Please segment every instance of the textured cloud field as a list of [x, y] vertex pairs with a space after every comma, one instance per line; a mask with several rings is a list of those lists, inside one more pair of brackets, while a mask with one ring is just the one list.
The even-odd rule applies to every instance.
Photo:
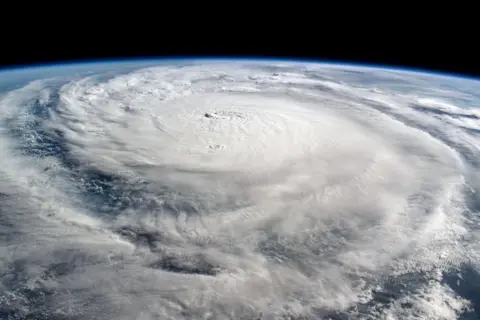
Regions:
[[[49, 74], [1, 93], [0, 103], [0, 319], [447, 319], [475, 319], [480, 311], [479, 172], [480, 160], [480, 82], [422, 74], [366, 68], [297, 63], [202, 61], [185, 64], [162, 64], [121, 73], [95, 72], [95, 66], [55, 78]], [[4, 72], [2, 78], [14, 77], [15, 72]], [[119, 71], [128, 64], [118, 64]]]

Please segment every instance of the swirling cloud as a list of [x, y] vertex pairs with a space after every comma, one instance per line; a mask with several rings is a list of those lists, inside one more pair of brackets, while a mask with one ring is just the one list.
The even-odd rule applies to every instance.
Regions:
[[97, 72], [37, 80], [3, 93], [0, 102], [0, 215], [2, 220], [1, 283], [0, 315], [48, 315], [51, 319], [74, 317], [113, 319], [220, 319], [302, 317], [334, 319], [347, 315], [364, 319], [456, 319], [459, 315], [475, 312], [476, 302], [462, 290], [462, 269], [478, 276], [478, 186], [480, 113], [475, 106], [477, 81], [380, 69], [310, 64], [224, 61], [152, 66], [118, 74]]

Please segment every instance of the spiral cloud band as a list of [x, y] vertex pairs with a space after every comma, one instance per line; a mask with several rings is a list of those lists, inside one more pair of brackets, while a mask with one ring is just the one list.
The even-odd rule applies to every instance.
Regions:
[[[45, 69], [43, 76], [3, 89], [0, 98], [0, 318], [10, 319], [455, 319], [480, 313], [480, 218], [479, 176], [480, 160], [480, 82], [402, 71], [348, 66], [262, 61], [191, 61], [134, 67], [122, 62], [107, 71], [91, 64], [60, 74]], [[3, 72], [4, 77], [20, 79], [19, 71]]]

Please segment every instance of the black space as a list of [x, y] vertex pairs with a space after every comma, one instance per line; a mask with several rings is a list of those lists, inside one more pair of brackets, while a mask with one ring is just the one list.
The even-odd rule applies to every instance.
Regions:
[[[312, 20], [310, 26], [292, 28], [293, 22], [289, 23], [280, 18], [260, 24], [248, 21], [248, 16], [242, 26], [235, 31], [229, 26], [211, 19], [192, 23], [180, 21], [175, 25], [160, 25], [161, 21], [167, 19], [164, 13], [163, 18], [144, 23], [125, 23], [121, 21], [108, 28], [101, 28], [89, 23], [89, 15], [76, 25], [72, 22], [65, 25], [46, 26], [45, 21], [26, 32], [10, 28], [3, 36], [0, 57], [0, 69], [24, 65], [100, 59], [163, 57], [268, 57], [293, 59], [298, 58], [336, 62], [348, 62], [385, 65], [428, 70], [469, 76], [480, 77], [480, 48], [472, 38], [473, 28], [464, 29], [460, 32], [452, 29], [450, 24], [441, 21], [423, 28], [409, 26], [409, 17], [400, 25], [391, 26], [373, 23], [369, 28], [362, 26], [366, 20], [353, 21], [347, 27], [341, 28], [343, 22], [329, 23], [332, 27], [316, 26], [323, 19]], [[210, 27], [204, 28], [208, 21]], [[137, 19], [141, 22], [147, 19]]]

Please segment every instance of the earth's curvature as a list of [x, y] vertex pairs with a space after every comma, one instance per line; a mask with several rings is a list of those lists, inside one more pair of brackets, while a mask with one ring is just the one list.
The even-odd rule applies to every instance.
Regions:
[[478, 319], [480, 314], [480, 82], [474, 80], [380, 68], [281, 61], [169, 60], [85, 64], [3, 71], [0, 76], [0, 319], [140, 319]]

